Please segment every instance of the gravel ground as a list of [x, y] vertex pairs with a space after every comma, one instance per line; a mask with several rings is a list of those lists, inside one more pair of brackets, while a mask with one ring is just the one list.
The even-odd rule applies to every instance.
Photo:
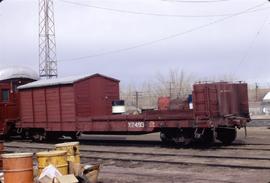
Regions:
[[270, 120], [267, 120], [264, 119], [260, 120], [253, 120], [249, 123], [248, 124], [249, 127], [270, 127]]
[[[89, 164], [98, 163], [102, 163], [99, 179], [99, 183], [135, 183], [139, 182], [170, 183], [180, 183], [184, 182], [199, 183], [249, 183], [270, 183], [270, 130], [267, 125], [264, 127], [247, 127], [247, 136], [246, 138], [244, 129], [238, 130], [238, 135], [236, 140], [232, 146], [220, 146], [220, 143], [216, 143], [214, 147], [206, 148], [200, 148], [192, 147], [184, 148], [152, 146], [129, 146], [127, 143], [125, 146], [109, 145], [105, 145], [81, 144], [81, 150], [91, 150], [88, 155], [95, 155], [94, 150], [108, 151], [115, 156], [122, 157], [134, 158], [136, 153], [165, 153], [210, 156], [223, 156], [223, 158], [203, 158], [179, 156], [170, 156], [166, 163], [149, 162], [142, 162], [133, 160], [122, 161], [111, 159], [101, 159], [97, 158], [91, 159], [81, 159]], [[135, 141], [159, 141], [159, 132], [153, 134], [134, 136], [103, 136], [106, 139], [126, 140]], [[260, 165], [261, 169], [255, 168], [248, 168], [213, 166], [208, 165], [212, 163], [232, 165], [236, 164], [243, 165]], [[183, 161], [196, 162], [195, 164], [187, 163], [177, 164], [167, 163], [169, 161]], [[133, 152], [128, 155], [113, 153], [117, 151], [124, 151]], [[44, 148], [52, 148], [54, 144], [38, 144]], [[98, 138], [102, 139], [102, 136], [87, 136], [85, 138], [93, 139]], [[145, 155], [139, 155], [139, 159], [148, 158], [154, 158], [154, 155], [149, 157]], [[20, 151], [29, 151], [26, 145]], [[22, 144], [19, 142], [11, 142], [5, 144]], [[262, 160], [247, 159], [250, 158], [265, 158]], [[253, 124], [260, 126], [260, 121], [257, 121]], [[160, 157], [160, 160], [164, 160], [169, 157]], [[37, 144], [27, 143], [31, 147]], [[238, 157], [246, 157], [246, 159], [242, 159]], [[81, 152], [82, 155], [87, 152]]]
[[[99, 181], [102, 183], [126, 183], [149, 182], [161, 183], [165, 182], [178, 183], [184, 182], [199, 183], [215, 182], [219, 183], [254, 183], [252, 182], [261, 183], [270, 183], [270, 169], [247, 169], [235, 168], [213, 167], [197, 165], [186, 165], [158, 164], [152, 163], [124, 162], [126, 163], [107, 160], [109, 161], [103, 161], [103, 166], [100, 175]], [[213, 150], [191, 148], [185, 149], [173, 149], [155, 148], [154, 150], [160, 150], [163, 152], [183, 152], [192, 154], [213, 155], [230, 155], [249, 156], [270, 158], [270, 130], [266, 127], [247, 127], [248, 135], [246, 138], [244, 134], [244, 130], [239, 130], [237, 139], [234, 146], [236, 150], [217, 149]], [[242, 144], [254, 144], [249, 147], [258, 148], [258, 150], [249, 151], [245, 150], [237, 149], [239, 143]], [[152, 134], [147, 136], [148, 139], [158, 139], [158, 134]], [[144, 138], [140, 136], [138, 137], [127, 137], [132, 140]], [[140, 151], [135, 147], [130, 147], [129, 150]], [[145, 147], [144, 152], [150, 152], [153, 148], [146, 149]], [[113, 151], [118, 147], [107, 147]], [[270, 160], [265, 162], [270, 166]], [[260, 148], [267, 148], [263, 152]], [[241, 160], [230, 160], [233, 162]]]

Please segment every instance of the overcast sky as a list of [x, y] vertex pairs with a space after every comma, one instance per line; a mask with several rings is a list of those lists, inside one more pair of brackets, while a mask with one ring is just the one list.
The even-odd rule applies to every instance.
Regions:
[[[199, 78], [214, 78], [231, 75], [238, 80], [268, 82], [270, 78], [270, 2], [266, 0], [212, 0], [185, 0], [67, 0], [55, 0], [55, 15], [58, 67], [60, 76], [94, 73], [98, 72], [118, 78], [124, 83], [134, 82], [139, 83], [154, 77], [157, 72], [166, 73], [171, 69], [178, 68], [190, 73]], [[38, 0], [4, 0], [0, 5], [0, 67], [5, 67], [15, 65], [29, 66], [38, 72]]]

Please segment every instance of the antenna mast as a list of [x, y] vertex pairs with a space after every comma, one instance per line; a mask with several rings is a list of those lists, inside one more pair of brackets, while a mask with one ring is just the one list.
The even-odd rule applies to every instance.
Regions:
[[57, 73], [57, 66], [56, 51], [55, 30], [54, 15], [53, 0], [39, 0], [39, 74], [41, 78], [49, 79], [50, 78], [56, 78], [58, 74]]

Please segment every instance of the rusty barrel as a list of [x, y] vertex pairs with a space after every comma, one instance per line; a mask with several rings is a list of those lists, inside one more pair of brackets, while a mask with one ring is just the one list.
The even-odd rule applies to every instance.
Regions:
[[3, 162], [4, 182], [7, 183], [33, 183], [33, 153], [13, 153], [11, 154], [2, 154]]
[[40, 152], [35, 155], [37, 155], [38, 165], [38, 175], [40, 175], [43, 169], [49, 165], [51, 164], [52, 165], [57, 168], [62, 175], [67, 175], [68, 173], [67, 153], [66, 151], [43, 151], [45, 152]]
[[67, 143], [60, 143], [55, 145], [56, 149], [56, 150], [60, 150], [67, 151], [67, 161], [69, 161], [75, 163], [80, 163], [80, 157], [79, 142], [69, 142]]

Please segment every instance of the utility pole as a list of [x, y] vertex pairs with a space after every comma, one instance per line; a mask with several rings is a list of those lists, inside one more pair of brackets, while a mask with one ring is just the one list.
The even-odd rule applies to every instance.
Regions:
[[136, 107], [138, 110], [139, 106], [139, 92], [138, 91], [134, 92], [137, 94], [135, 94], [136, 98]]
[[138, 110], [139, 106], [139, 97], [141, 92], [136, 91], [135, 93], [136, 107]]
[[258, 83], [255, 83], [255, 100], [257, 103], [258, 99], [258, 87], [259, 89]]
[[54, 13], [53, 0], [39, 0], [39, 74], [41, 78], [49, 79], [50, 78], [58, 77], [57, 68], [56, 49], [55, 32]]
[[173, 84], [175, 83], [170, 81], [169, 84], [169, 94], [170, 100], [172, 97], [172, 84]]

